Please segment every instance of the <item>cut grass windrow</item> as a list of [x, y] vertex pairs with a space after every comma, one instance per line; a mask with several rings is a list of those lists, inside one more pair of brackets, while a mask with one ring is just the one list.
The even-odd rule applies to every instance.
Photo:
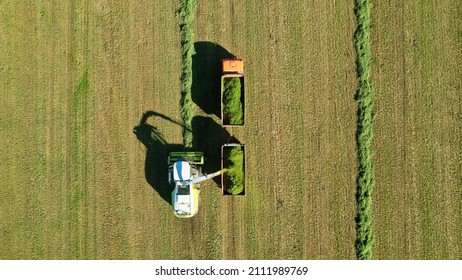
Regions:
[[357, 231], [356, 244], [356, 255], [358, 259], [371, 259], [374, 240], [372, 225], [372, 191], [374, 187], [375, 181], [372, 162], [372, 142], [373, 134], [372, 130], [373, 116], [374, 93], [370, 73], [370, 59], [371, 55], [370, 40], [371, 2], [368, 0], [355, 0], [355, 13], [357, 20], [357, 28], [354, 37], [354, 43], [357, 56], [357, 63], [358, 86], [356, 97], [358, 108], [357, 132], [356, 136], [359, 166], [357, 182], [357, 206], [356, 227]]
[[180, 19], [180, 27], [182, 62], [181, 85], [181, 100], [180, 102], [182, 118], [184, 123], [183, 136], [183, 145], [187, 148], [191, 148], [193, 143], [192, 126], [192, 120], [196, 111], [196, 106], [192, 99], [191, 89], [192, 85], [192, 57], [195, 53], [194, 46], [194, 33], [192, 27], [192, 22], [196, 9], [196, 0], [181, 0], [181, 6], [178, 12]]

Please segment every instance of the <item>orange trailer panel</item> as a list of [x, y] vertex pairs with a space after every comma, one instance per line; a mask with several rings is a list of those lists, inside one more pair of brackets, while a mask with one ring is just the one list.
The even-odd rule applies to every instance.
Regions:
[[222, 61], [222, 67], [223, 73], [238, 73], [243, 74], [244, 72], [244, 63], [242, 59], [225, 59], [223, 60]]

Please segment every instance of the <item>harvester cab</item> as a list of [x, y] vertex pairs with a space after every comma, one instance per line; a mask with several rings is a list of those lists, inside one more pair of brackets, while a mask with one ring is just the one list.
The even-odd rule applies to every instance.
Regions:
[[216, 172], [209, 175], [206, 174], [202, 176], [200, 165], [204, 164], [204, 156], [202, 152], [171, 152], [168, 157], [168, 175], [170, 184], [174, 187], [172, 194], [172, 206], [174, 215], [180, 218], [189, 218], [194, 216], [198, 212], [199, 206], [199, 196], [200, 192], [199, 183], [217, 176], [223, 172], [221, 171]]

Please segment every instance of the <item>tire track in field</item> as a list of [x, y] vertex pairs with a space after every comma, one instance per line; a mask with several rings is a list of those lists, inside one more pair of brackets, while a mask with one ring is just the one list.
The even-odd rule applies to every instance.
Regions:
[[[389, 26], [383, 27], [378, 23], [373, 28], [374, 37], [372, 41], [374, 67], [373, 71], [375, 88], [377, 93], [376, 106], [376, 114], [374, 134], [374, 149], [381, 152], [374, 159], [377, 183], [380, 187], [374, 190], [374, 201], [373, 210], [376, 221], [374, 230], [380, 238], [376, 239], [374, 246], [376, 253], [374, 254], [375, 258], [383, 258], [383, 251], [377, 248], [385, 247], [390, 251], [400, 250], [392, 240], [409, 234], [408, 230], [400, 230], [406, 225], [411, 228], [412, 224], [401, 218], [395, 219], [396, 208], [390, 207], [380, 207], [380, 204], [390, 203], [392, 201], [398, 203], [412, 191], [414, 187], [409, 181], [413, 181], [412, 174], [406, 174], [407, 170], [405, 158], [409, 156], [412, 145], [406, 145], [406, 133], [402, 133], [405, 127], [410, 127], [404, 117], [411, 118], [412, 111], [406, 112], [406, 98], [393, 98], [397, 96], [403, 96], [406, 89], [404, 81], [407, 72], [402, 60], [401, 50], [404, 49], [404, 15], [401, 11], [403, 3], [375, 3], [374, 10], [378, 11], [382, 9], [381, 5], [386, 5], [387, 13], [377, 12], [373, 14], [373, 22], [380, 22], [381, 16], [389, 20]], [[394, 179], [394, 195], [390, 195], [390, 190], [385, 186], [391, 186], [389, 182], [383, 181], [390, 173]], [[390, 83], [386, 79], [382, 79], [382, 75], [394, 67], [392, 78], [397, 83]], [[388, 147], [383, 145], [381, 139], [393, 139], [394, 145]], [[394, 30], [403, 30], [403, 32], [394, 32]], [[385, 94], [384, 89], [392, 94]], [[382, 63], [386, 60], [391, 63]], [[382, 41], [387, 42], [384, 46]]]
[[94, 113], [93, 98], [90, 82], [91, 78], [89, 42], [89, 1], [74, 3], [69, 4], [68, 27], [68, 75], [69, 79], [68, 120], [68, 146], [67, 151], [69, 155], [68, 162], [69, 180], [69, 199], [68, 203], [69, 215], [69, 257], [77, 259], [95, 257], [96, 246], [92, 237], [94, 226], [94, 200], [92, 184], [94, 183], [94, 157], [92, 137], [93, 124], [91, 120]]
[[95, 142], [98, 146], [95, 164], [97, 177], [96, 194], [97, 201], [96, 220], [97, 225], [96, 234], [97, 243], [101, 249], [97, 251], [98, 258], [107, 259], [124, 259], [129, 258], [131, 251], [127, 229], [127, 218], [130, 208], [127, 204], [127, 187], [129, 183], [127, 156], [128, 150], [126, 146], [126, 140], [129, 136], [130, 128], [125, 127], [127, 119], [127, 87], [125, 83], [128, 72], [128, 64], [125, 60], [127, 44], [123, 41], [127, 36], [125, 27], [127, 14], [127, 4], [115, 6], [110, 3], [104, 3], [98, 8], [99, 24], [98, 33], [96, 37], [98, 49], [97, 58], [98, 71], [95, 78], [98, 82], [93, 90], [98, 93], [96, 97], [95, 130]]

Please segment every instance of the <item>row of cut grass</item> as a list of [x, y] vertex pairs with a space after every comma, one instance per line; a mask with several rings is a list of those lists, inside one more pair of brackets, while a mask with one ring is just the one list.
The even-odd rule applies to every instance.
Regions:
[[356, 101], [358, 105], [358, 113], [356, 140], [357, 144], [359, 166], [357, 182], [357, 208], [356, 225], [357, 233], [355, 245], [356, 249], [356, 254], [358, 259], [371, 259], [374, 240], [372, 224], [372, 193], [375, 182], [372, 160], [372, 143], [373, 133], [372, 129], [373, 119], [374, 92], [371, 79], [370, 70], [370, 61], [371, 53], [370, 40], [371, 4], [370, 0], [355, 0], [355, 13], [357, 20], [357, 28], [354, 37], [354, 43], [357, 56], [357, 63], [358, 86], [356, 97]]
[[183, 136], [183, 145], [187, 148], [191, 148], [193, 143], [192, 126], [192, 120], [196, 112], [196, 106], [192, 99], [191, 89], [192, 85], [192, 57], [195, 53], [194, 46], [194, 33], [192, 27], [192, 22], [196, 9], [196, 0], [181, 0], [181, 6], [178, 12], [180, 20], [181, 51], [182, 55], [181, 89], [181, 98], [180, 102], [182, 119], [184, 123]]

